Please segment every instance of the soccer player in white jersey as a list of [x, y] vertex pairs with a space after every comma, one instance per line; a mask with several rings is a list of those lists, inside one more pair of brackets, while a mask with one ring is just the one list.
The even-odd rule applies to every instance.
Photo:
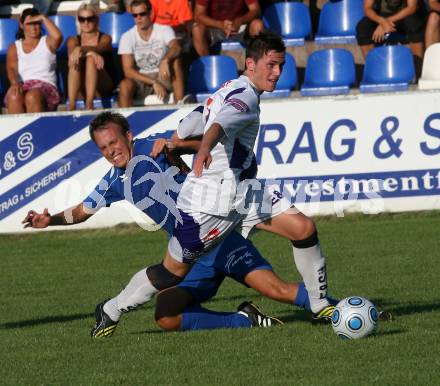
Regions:
[[[302, 213], [286, 204], [278, 191], [265, 186], [263, 194], [256, 194], [259, 182], [255, 180], [257, 168], [253, 150], [259, 127], [259, 103], [261, 93], [273, 91], [281, 74], [284, 62], [285, 48], [280, 38], [271, 34], [263, 34], [251, 40], [246, 50], [246, 71], [238, 79], [227, 82], [204, 103], [202, 115], [203, 121], [193, 127], [179, 128], [174, 138], [179, 141], [201, 133], [203, 126], [203, 137], [194, 162], [193, 169], [185, 181], [178, 197], [177, 206], [182, 216], [183, 224], [177, 226], [168, 246], [164, 264], [170, 271], [179, 276], [186, 274], [192, 262], [236, 227], [240, 227], [241, 233], [245, 238], [253, 228], [260, 229], [283, 236], [292, 241], [295, 264], [303, 279], [308, 291], [314, 321], [329, 322], [334, 308], [327, 300], [327, 281], [325, 259], [321, 251], [314, 222]], [[243, 211], [245, 199], [251, 201], [250, 210]]]

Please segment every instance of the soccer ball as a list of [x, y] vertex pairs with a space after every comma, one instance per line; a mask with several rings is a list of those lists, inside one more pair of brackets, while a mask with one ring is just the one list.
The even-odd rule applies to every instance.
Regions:
[[368, 336], [376, 330], [378, 323], [378, 312], [373, 303], [362, 297], [356, 296], [352, 296], [341, 300], [336, 306], [332, 314], [332, 326], [336, 334], [342, 339], [358, 339]]

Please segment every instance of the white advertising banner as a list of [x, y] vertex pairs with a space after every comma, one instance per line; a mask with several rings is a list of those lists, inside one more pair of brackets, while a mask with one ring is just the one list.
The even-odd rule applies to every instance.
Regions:
[[[254, 148], [259, 171], [258, 177], [273, 180], [283, 194], [308, 214], [335, 214], [341, 216], [346, 211], [360, 211], [367, 213], [432, 209], [440, 209], [440, 91], [412, 91], [400, 93], [369, 95], [352, 95], [333, 98], [294, 98], [261, 102], [261, 128]], [[87, 113], [73, 115], [66, 113], [13, 116], [0, 116], [0, 232], [18, 232], [22, 230], [21, 221], [29, 209], [40, 211], [47, 207], [52, 214], [83, 200], [109, 168], [109, 164], [102, 158], [93, 142], [89, 139], [88, 124], [94, 115]], [[177, 110], [170, 108], [149, 108], [120, 110], [128, 119], [134, 135], [142, 137], [175, 129], [179, 120], [195, 107], [191, 106]], [[122, 203], [114, 208], [103, 209], [88, 221], [68, 228], [111, 226], [121, 222], [140, 221], [139, 211], [130, 207], [129, 203]]]

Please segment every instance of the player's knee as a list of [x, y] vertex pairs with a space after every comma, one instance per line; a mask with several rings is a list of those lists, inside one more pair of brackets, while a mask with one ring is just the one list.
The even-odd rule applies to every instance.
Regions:
[[304, 230], [301, 236], [296, 238], [295, 240], [291, 240], [292, 243], [294, 247], [302, 249], [312, 247], [318, 244], [319, 242], [317, 229], [316, 228], [313, 221], [309, 219], [311, 221], [308, 224], [304, 226]]
[[166, 331], [175, 331], [180, 330], [180, 319], [177, 315], [176, 317], [163, 317], [159, 319], [156, 320], [156, 324], [162, 329]]
[[295, 240], [303, 240], [308, 238], [314, 234], [316, 233], [316, 228], [314, 222], [311, 218], [304, 216], [303, 217], [300, 222], [297, 226], [295, 232]]
[[174, 287], [163, 291], [158, 294], [156, 299], [155, 318], [157, 324], [164, 329], [171, 329], [178, 324], [177, 329], [180, 328], [180, 316], [186, 308], [190, 305], [192, 298], [190, 294], [185, 289], [177, 287]]
[[156, 289], [161, 290], [172, 287], [176, 285], [182, 281], [182, 277], [177, 276], [175, 275], [164, 267], [163, 263], [162, 263], [147, 267], [147, 276], [151, 283]]

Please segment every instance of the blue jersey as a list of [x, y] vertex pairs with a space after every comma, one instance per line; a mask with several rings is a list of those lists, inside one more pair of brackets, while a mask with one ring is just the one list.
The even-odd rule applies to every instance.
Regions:
[[[156, 135], [141, 139], [136, 139], [133, 144], [133, 156], [124, 170], [113, 166], [101, 180], [90, 195], [82, 203], [89, 210], [96, 211], [102, 207], [107, 207], [116, 201], [126, 200], [144, 212], [170, 235], [172, 234], [180, 215], [176, 207], [177, 196], [181, 185], [185, 179], [186, 174], [180, 172], [178, 168], [171, 165], [163, 154], [154, 159], [149, 156], [155, 140], [160, 137]], [[159, 136], [161, 137], [169, 137], [172, 132], [168, 132]]]

